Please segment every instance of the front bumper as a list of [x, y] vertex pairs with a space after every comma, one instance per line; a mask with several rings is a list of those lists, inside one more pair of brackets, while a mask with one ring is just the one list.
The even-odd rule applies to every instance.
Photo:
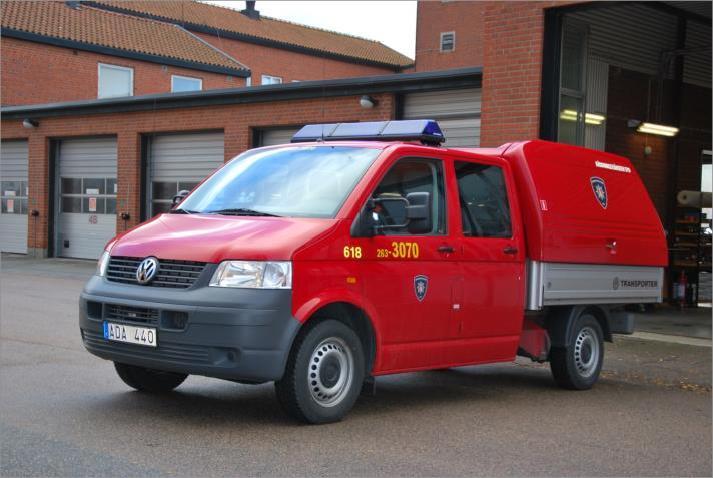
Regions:
[[[207, 287], [206, 281], [200, 280], [189, 289], [173, 289], [120, 284], [95, 276], [88, 281], [80, 297], [79, 322], [83, 343], [89, 352], [104, 359], [154, 369], [243, 381], [261, 382], [281, 379], [291, 345], [300, 325], [291, 315], [291, 290], [256, 290]], [[157, 328], [157, 348], [109, 341], [103, 337], [103, 322], [108, 321]], [[114, 313], [118, 310], [126, 312], [119, 319]]]

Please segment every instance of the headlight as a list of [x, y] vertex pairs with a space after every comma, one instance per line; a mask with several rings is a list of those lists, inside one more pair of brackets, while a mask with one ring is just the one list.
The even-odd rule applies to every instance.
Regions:
[[104, 251], [99, 260], [97, 265], [97, 269], [96, 274], [101, 277], [105, 277], [106, 273], [110, 259], [110, 254], [106, 251]]
[[211, 279], [209, 285], [215, 287], [253, 288], [272, 289], [291, 289], [292, 281], [292, 271], [291, 262], [268, 262], [246, 261], [225, 261], [221, 263]]

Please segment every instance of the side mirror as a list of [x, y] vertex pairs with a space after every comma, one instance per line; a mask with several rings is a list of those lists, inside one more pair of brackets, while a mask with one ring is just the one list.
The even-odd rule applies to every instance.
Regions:
[[409, 204], [406, 208], [407, 228], [410, 233], [422, 233], [431, 232], [433, 225], [431, 210], [431, 194], [428, 192], [414, 192], [407, 194], [406, 198]]
[[374, 218], [374, 213], [375, 203], [373, 199], [369, 199], [363, 208], [355, 218], [350, 230], [350, 235], [353, 237], [373, 237], [376, 233], [376, 221]]
[[180, 190], [177, 195], [173, 196], [172, 201], [172, 207], [175, 207], [182, 202], [185, 197], [191, 192], [187, 190]]

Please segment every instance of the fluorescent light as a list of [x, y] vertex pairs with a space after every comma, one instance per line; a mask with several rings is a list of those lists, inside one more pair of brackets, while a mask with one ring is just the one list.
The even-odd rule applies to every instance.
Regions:
[[[585, 123], [592, 125], [600, 125], [605, 121], [606, 117], [603, 115], [591, 113], [585, 113]], [[569, 109], [565, 109], [561, 111], [560, 118], [567, 121], [577, 121], [578, 117], [578, 113], [574, 110]]]
[[675, 127], [645, 122], [642, 122], [637, 128], [637, 132], [664, 136], [671, 137], [675, 136], [679, 131], [679, 129]]

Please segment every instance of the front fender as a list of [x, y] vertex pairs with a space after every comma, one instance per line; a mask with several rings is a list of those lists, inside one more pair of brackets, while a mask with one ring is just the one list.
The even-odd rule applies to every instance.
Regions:
[[366, 318], [370, 321], [372, 329], [374, 333], [375, 347], [375, 359], [374, 363], [379, 363], [381, 346], [380, 348], [381, 341], [379, 323], [379, 318], [373, 304], [362, 295], [355, 291], [344, 288], [333, 288], [322, 291], [318, 295], [307, 300], [301, 304], [297, 304], [292, 315], [303, 325], [319, 310], [331, 304], [341, 303], [350, 305], [364, 312]]

